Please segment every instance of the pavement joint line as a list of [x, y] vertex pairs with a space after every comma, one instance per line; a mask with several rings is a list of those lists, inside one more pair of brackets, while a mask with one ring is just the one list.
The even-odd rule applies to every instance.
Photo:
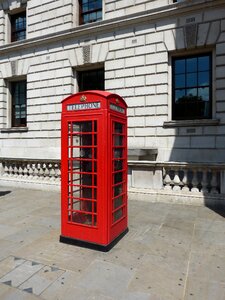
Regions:
[[[27, 293], [33, 294], [39, 296], [47, 289], [64, 274], [65, 274], [67, 270], [63, 269], [53, 266], [40, 263], [30, 259], [26, 259], [21, 257], [10, 255], [1, 260], [1, 262], [11, 257], [18, 260], [24, 260], [22, 263], [16, 266], [12, 269], [7, 272], [2, 276], [1, 275], [0, 279], [2, 278], [14, 270], [21, 266], [27, 262], [31, 262], [31, 266], [38, 265], [42, 265], [41, 269], [40, 269], [35, 272], [29, 277], [24, 280], [21, 284], [16, 287], [13, 287]], [[63, 273], [56, 277], [40, 294], [35, 294], [33, 293], [33, 289], [32, 287], [23, 289], [19, 288], [25, 283], [39, 272], [45, 268], [46, 267], [47, 267], [51, 269], [51, 272], [58, 271], [62, 271]], [[6, 284], [4, 285], [12, 286], [12, 280], [9, 280], [5, 282], [1, 282], [1, 284]]]
[[188, 259], [187, 268], [185, 279], [184, 284], [184, 288], [183, 295], [182, 299], [185, 300], [186, 293], [187, 287], [187, 283], [189, 275], [190, 264], [191, 260], [192, 252], [192, 246], [195, 233], [195, 230], [196, 224], [194, 223], [192, 235], [191, 242], [191, 247]]

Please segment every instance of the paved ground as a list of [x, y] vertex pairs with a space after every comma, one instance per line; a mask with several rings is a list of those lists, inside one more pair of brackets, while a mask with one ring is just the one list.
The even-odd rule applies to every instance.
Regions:
[[0, 187], [0, 299], [32, 299], [86, 299], [108, 300], [112, 299], [133, 300], [195, 300], [225, 300], [225, 219], [222, 211], [216, 212], [205, 207], [200, 207], [129, 201], [129, 232], [109, 253], [104, 253], [59, 243], [60, 223], [59, 193], [46, 192]]

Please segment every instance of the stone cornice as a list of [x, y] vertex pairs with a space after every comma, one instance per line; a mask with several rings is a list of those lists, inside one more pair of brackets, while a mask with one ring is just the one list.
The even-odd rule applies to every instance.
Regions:
[[73, 38], [85, 38], [85, 36], [90, 36], [95, 35], [99, 33], [104, 33], [132, 26], [143, 23], [156, 21], [161, 19], [170, 17], [174, 17], [189, 13], [195, 13], [202, 10], [203, 4], [205, 9], [214, 8], [221, 6], [224, 6], [224, 0], [197, 0], [189, 1], [185, 2], [180, 2], [172, 4], [162, 7], [150, 10], [143, 12], [130, 15], [102, 21], [94, 23], [83, 25], [70, 29], [47, 35], [35, 38], [28, 39], [21, 41], [1, 46], [0, 47], [0, 54], [8, 53], [16, 51], [20, 51], [26, 48], [30, 48], [39, 46], [43, 46], [42, 45]]

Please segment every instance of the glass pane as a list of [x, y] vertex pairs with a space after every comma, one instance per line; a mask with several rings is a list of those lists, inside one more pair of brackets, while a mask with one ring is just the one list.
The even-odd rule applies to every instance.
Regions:
[[209, 101], [209, 89], [208, 87], [206, 88], [199, 88], [198, 91], [198, 95], [200, 98], [201, 99], [205, 101]]
[[123, 149], [121, 148], [117, 148], [119, 149], [114, 149], [114, 158], [122, 158], [123, 156]]
[[196, 72], [197, 70], [197, 59], [196, 57], [194, 58], [190, 58], [186, 59], [187, 72], [189, 73], [190, 72]]
[[122, 195], [120, 196], [119, 197], [114, 199], [114, 203], [113, 208], [115, 209], [122, 205], [123, 203], [123, 196]]
[[191, 89], [187, 89], [187, 97], [190, 99], [188, 100], [193, 100], [194, 97], [197, 97], [197, 88], [193, 88]]
[[175, 93], [175, 102], [179, 101], [185, 97], [185, 94], [186, 90], [184, 89], [180, 90], [176, 90]]
[[175, 74], [181, 74], [185, 73], [185, 60], [183, 59], [179, 59], [181, 60], [176, 60], [175, 63]]
[[122, 146], [123, 144], [123, 136], [114, 136], [114, 146]]
[[121, 184], [114, 187], [114, 197], [119, 196], [123, 191], [123, 185]]
[[209, 72], [199, 72], [198, 75], [198, 85], [201, 86], [209, 86]]
[[196, 87], [197, 85], [197, 73], [191, 73], [187, 74], [187, 87]]
[[119, 172], [119, 173], [114, 174], [114, 184], [118, 183], [123, 181], [123, 172]]
[[114, 128], [114, 132], [117, 133], [123, 133], [123, 124], [117, 122], [113, 123], [115, 124]]
[[121, 207], [120, 209], [116, 211], [113, 215], [114, 216], [113, 221], [115, 222], [120, 219], [123, 215], [123, 211]]
[[114, 171], [122, 170], [123, 168], [123, 161], [121, 160], [115, 160], [114, 163]]
[[198, 70], [201, 71], [209, 70], [210, 68], [210, 61], [209, 56], [202, 56], [204, 57], [199, 57], [198, 60]]
[[184, 88], [185, 86], [185, 75], [176, 75], [175, 78], [175, 87], [178, 88]]
[[75, 223], [78, 223], [88, 225], [92, 225], [92, 215], [87, 214], [80, 212], [72, 212], [70, 216], [69, 220]]

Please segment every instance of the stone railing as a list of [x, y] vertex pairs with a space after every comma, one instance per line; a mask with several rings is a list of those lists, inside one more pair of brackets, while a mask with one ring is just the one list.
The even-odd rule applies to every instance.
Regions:
[[135, 200], [141, 200], [155, 202], [168, 202], [203, 205], [210, 205], [210, 203], [221, 205], [222, 202], [225, 206], [225, 164], [190, 163], [174, 162], [139, 161], [128, 160], [128, 174], [129, 198]]
[[164, 189], [168, 190], [188, 192], [196, 193], [211, 194], [221, 194], [221, 186], [222, 172], [225, 168], [224, 166], [214, 164], [214, 165], [203, 164], [185, 163], [166, 163], [163, 167], [163, 183]]
[[59, 185], [61, 175], [60, 168], [60, 160], [47, 160], [41, 159], [43, 160], [23, 159], [15, 159], [3, 158], [0, 160], [1, 166], [1, 180], [8, 181], [22, 182], [31, 183], [39, 183], [54, 185]]

